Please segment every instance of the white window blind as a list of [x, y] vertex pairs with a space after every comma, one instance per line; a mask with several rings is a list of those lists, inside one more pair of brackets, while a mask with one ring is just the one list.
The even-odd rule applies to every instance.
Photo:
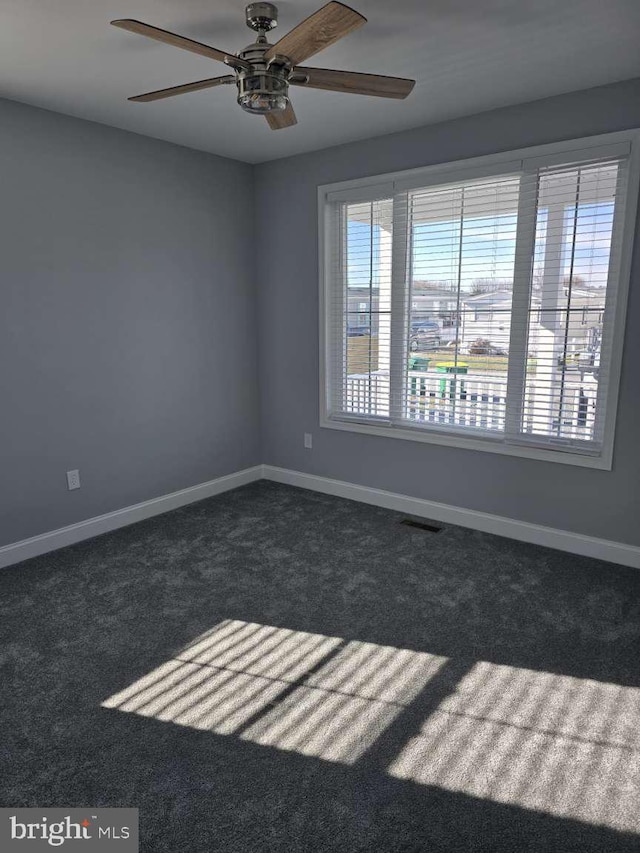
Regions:
[[[407, 242], [409, 247], [408, 266], [405, 279], [411, 305], [407, 315], [405, 335], [398, 343], [404, 351], [396, 354], [406, 368], [407, 391], [397, 418], [418, 426], [451, 427], [476, 431], [502, 431], [505, 423], [504, 382], [508, 368], [509, 334], [515, 258], [515, 240], [520, 178], [507, 175], [457, 185], [412, 191], [408, 196]], [[501, 403], [493, 401], [499, 395]]]
[[348, 189], [325, 197], [326, 247], [325, 311], [326, 408], [328, 421], [366, 424], [423, 434], [471, 437], [494, 445], [535, 447], [599, 456], [603, 445], [610, 385], [616, 299], [620, 276], [623, 202], [627, 185], [629, 144], [594, 152], [587, 150], [562, 157], [510, 160], [502, 174], [495, 167], [466, 179], [429, 182], [398, 191], [407, 181], [390, 182], [350, 198]]
[[347, 416], [389, 417], [392, 228], [393, 200], [387, 200], [337, 204], [333, 210], [333, 230], [336, 238], [333, 243], [332, 267], [335, 284], [329, 298], [330, 327], [333, 357], [333, 409]]
[[619, 233], [613, 234], [616, 202], [622, 194], [626, 178], [626, 161], [614, 160], [539, 170], [537, 186], [532, 276], [527, 317], [527, 367], [524, 387], [523, 436], [598, 451], [602, 443], [605, 407], [609, 381], [608, 367], [613, 331], [613, 310], [618, 279]]

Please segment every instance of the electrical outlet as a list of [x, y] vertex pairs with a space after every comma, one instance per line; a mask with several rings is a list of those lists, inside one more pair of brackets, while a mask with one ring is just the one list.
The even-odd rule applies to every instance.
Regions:
[[307, 449], [312, 449], [312, 434], [308, 433], [304, 433], [304, 447]]
[[79, 470], [75, 470], [67, 471], [66, 473], [68, 486], [68, 490], [74, 490], [80, 488], [80, 477]]

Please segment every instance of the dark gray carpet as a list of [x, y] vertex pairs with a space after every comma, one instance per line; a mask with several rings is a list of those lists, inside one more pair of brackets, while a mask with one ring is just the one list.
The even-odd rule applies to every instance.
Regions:
[[1, 703], [0, 802], [12, 806], [138, 806], [143, 849], [151, 852], [402, 851], [638, 851], [640, 845], [640, 572], [453, 527], [434, 535], [403, 527], [395, 513], [267, 482], [261, 482], [0, 572]]

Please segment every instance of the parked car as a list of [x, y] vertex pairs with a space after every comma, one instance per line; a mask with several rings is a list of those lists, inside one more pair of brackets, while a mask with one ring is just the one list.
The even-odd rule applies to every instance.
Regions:
[[441, 343], [441, 331], [437, 322], [433, 321], [422, 321], [412, 324], [410, 335], [410, 350], [414, 352], [422, 350], [437, 349]]
[[347, 330], [348, 337], [370, 336], [371, 330], [369, 326], [349, 326]]

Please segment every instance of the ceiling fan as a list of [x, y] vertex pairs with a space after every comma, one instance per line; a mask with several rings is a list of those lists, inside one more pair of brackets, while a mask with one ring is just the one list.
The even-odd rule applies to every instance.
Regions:
[[193, 40], [133, 19], [112, 20], [111, 25], [226, 63], [235, 73], [151, 92], [129, 98], [133, 102], [148, 102], [226, 84], [237, 84], [239, 106], [250, 113], [264, 115], [270, 127], [275, 130], [295, 125], [297, 120], [289, 98], [289, 85], [326, 90], [400, 99], [407, 97], [415, 85], [414, 80], [371, 74], [308, 67], [298, 65], [366, 23], [366, 18], [344, 4], [332, 0], [299, 24], [273, 46], [267, 40], [267, 33], [277, 25], [278, 8], [269, 2], [255, 2], [246, 6], [246, 24], [257, 33], [256, 41], [237, 54], [227, 53]]

